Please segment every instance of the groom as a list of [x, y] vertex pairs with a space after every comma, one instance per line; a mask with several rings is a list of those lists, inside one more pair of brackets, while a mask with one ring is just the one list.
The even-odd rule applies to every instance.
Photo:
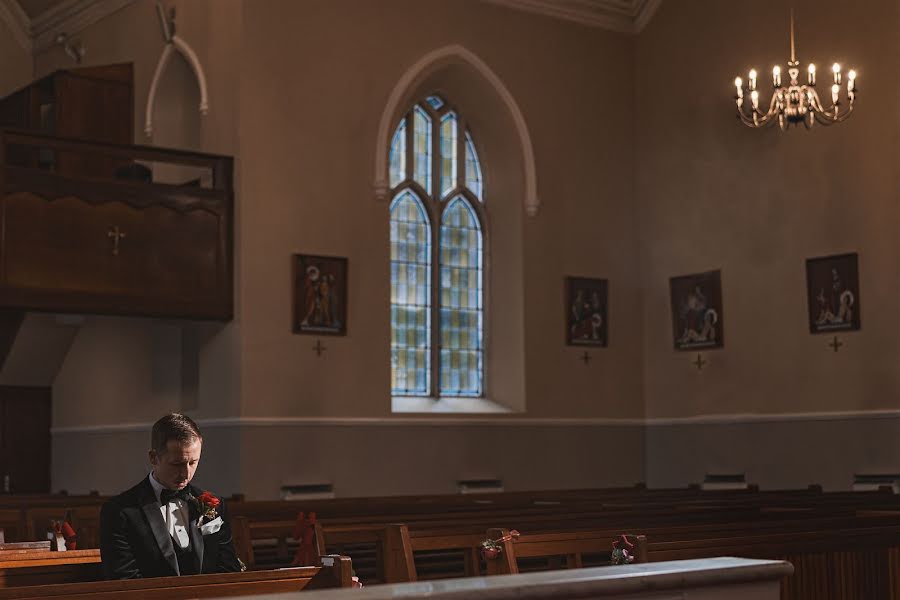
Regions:
[[133, 488], [106, 502], [102, 508], [100, 526], [100, 547], [104, 574], [107, 579], [140, 578], [240, 571], [242, 566], [235, 553], [228, 516], [223, 503], [217, 498], [190, 484], [200, 459], [202, 439], [198, 426], [187, 416], [175, 413], [160, 418], [152, 428], [149, 456], [152, 472]]

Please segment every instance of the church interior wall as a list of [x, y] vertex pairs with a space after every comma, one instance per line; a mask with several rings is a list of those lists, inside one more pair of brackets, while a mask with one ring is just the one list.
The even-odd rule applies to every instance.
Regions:
[[[154, 419], [168, 410], [184, 410], [201, 422], [207, 438], [199, 481], [223, 493], [253, 489], [252, 497], [275, 497], [283, 484], [330, 482], [339, 495], [453, 492], [458, 478], [502, 477], [508, 489], [624, 485], [644, 479], [653, 486], [682, 486], [713, 472], [741, 472], [764, 487], [796, 487], [810, 482], [845, 490], [855, 472], [897, 470], [899, 458], [889, 444], [899, 425], [897, 234], [897, 113], [886, 104], [898, 96], [896, 31], [900, 9], [888, 0], [855, 5], [797, 0], [797, 51], [802, 64], [815, 59], [822, 82], [833, 59], [860, 70], [861, 104], [849, 122], [829, 129], [753, 132], [732, 120], [731, 81], [755, 65], [764, 83], [775, 61], [783, 65], [789, 52], [787, 7], [773, 0], [736, 20], [734, 7], [712, 0], [665, 2], [641, 34], [631, 37], [469, 0], [450, 6], [409, 2], [176, 1], [178, 31], [197, 51], [208, 78], [211, 104], [191, 138], [199, 150], [236, 156], [236, 319], [223, 325], [88, 316], [81, 323], [32, 322], [32, 327], [71, 345], [54, 379], [54, 489], [116, 491], [145, 471], [146, 430]], [[393, 86], [421, 55], [457, 43], [483, 59], [505, 84], [525, 117], [534, 148], [541, 205], [536, 217], [524, 214], [520, 150], [497, 92], [464, 63], [437, 70], [408, 90], [410, 99], [439, 88], [471, 118], [473, 134], [483, 153], [492, 213], [491, 379], [506, 415], [392, 415], [389, 364], [387, 203], [376, 201], [372, 177], [378, 122]], [[311, 351], [318, 338], [291, 333], [290, 255], [297, 252], [349, 257], [349, 331], [346, 337], [322, 337], [323, 357]], [[162, 45], [153, 1], [140, 0], [78, 34], [88, 50], [84, 64], [135, 62], [135, 142], [143, 143], [144, 102]], [[833, 353], [826, 335], [810, 335], [806, 317], [805, 258], [858, 251], [863, 329], [839, 335], [844, 345]], [[705, 353], [702, 371], [691, 363], [697, 353], [673, 352], [669, 277], [718, 269], [723, 273], [725, 348]], [[610, 279], [610, 348], [593, 350], [588, 366], [578, 359], [583, 349], [563, 346], [563, 284], [566, 274]], [[72, 64], [56, 47], [35, 57], [34, 77]], [[13, 90], [32, 77], [30, 60], [10, 61], [24, 72], [0, 79]]]
[[[747, 473], [747, 479], [765, 485], [796, 486], [816, 482], [846, 489], [855, 472], [898, 468], [892, 444], [900, 400], [898, 296], [896, 170], [898, 115], [889, 105], [898, 95], [897, 3], [877, 0], [851, 6], [805, 0], [795, 1], [796, 47], [803, 80], [809, 61], [818, 64], [820, 96], [828, 100], [832, 61], [859, 70], [861, 94], [855, 114], [846, 123], [829, 128], [754, 131], [738, 124], [730, 101], [735, 75], [745, 78], [751, 65], [759, 70], [761, 103], [768, 106], [772, 64], [784, 65], [789, 57], [789, 6], [773, 0], [737, 14], [732, 5], [708, 0], [664, 3], [636, 42], [636, 190], [641, 238], [641, 271], [644, 293], [644, 399], [650, 426], [647, 433], [648, 482], [669, 485], [700, 480], [705, 472]], [[810, 335], [807, 321], [805, 259], [852, 252], [858, 252], [862, 330], [837, 334], [844, 345], [835, 353], [829, 345], [832, 335]], [[701, 371], [691, 364], [697, 353], [673, 352], [668, 277], [721, 269], [725, 348], [703, 353], [708, 362]], [[871, 411], [888, 411], [881, 419], [870, 419]], [[713, 418], [731, 415], [724, 424]]]
[[[412, 3], [288, 2], [235, 2], [176, 2], [178, 33], [197, 50], [210, 87], [210, 113], [201, 120], [199, 150], [236, 156], [236, 312], [234, 322], [216, 326], [111, 317], [86, 317], [54, 382], [54, 488], [115, 491], [145, 470], [142, 447], [152, 419], [168, 410], [185, 410], [215, 437], [205, 443], [203, 483], [224, 493], [253, 489], [258, 497], [274, 497], [282, 483], [309, 480], [306, 457], [329, 451], [316, 478], [328, 477], [340, 492], [354, 495], [453, 491], [457, 478], [502, 476], [508, 489], [632, 484], [643, 477], [643, 435], [633, 421], [642, 417], [640, 304], [635, 213], [632, 200], [631, 104], [633, 41], [630, 37], [472, 1], [460, 7]], [[498, 402], [510, 412], [504, 416], [432, 415], [392, 428], [389, 363], [387, 204], [376, 202], [372, 185], [377, 124], [391, 90], [405, 70], [428, 51], [458, 43], [483, 59], [507, 86], [524, 115], [535, 149], [541, 210], [533, 217], [524, 214], [521, 154], [496, 93], [463, 64], [433, 73], [410, 94], [445, 88], [472, 119], [473, 136], [482, 147], [492, 212], [492, 373]], [[311, 350], [317, 338], [291, 334], [289, 258], [295, 252], [349, 257], [349, 335], [321, 340], [328, 348], [320, 359]], [[132, 61], [135, 66], [135, 141], [143, 144], [144, 102], [162, 45], [153, 2], [140, 0], [80, 33], [87, 65]], [[582, 349], [564, 347], [563, 276], [609, 277], [620, 342], [594, 352], [589, 366], [578, 360]], [[54, 48], [36, 57], [36, 76], [72, 64], [60, 50]], [[221, 453], [240, 456], [241, 470], [217, 469]], [[385, 434], [396, 432], [389, 455], [367, 456], [366, 449], [385, 446]], [[440, 469], [425, 460], [439, 432]], [[600, 456], [619, 455], [615, 469], [596, 468]], [[126, 466], [122, 448], [133, 448]], [[623, 93], [609, 92], [609, 80]], [[333, 39], [354, 40], [335, 47]], [[196, 380], [187, 370], [196, 362]]]

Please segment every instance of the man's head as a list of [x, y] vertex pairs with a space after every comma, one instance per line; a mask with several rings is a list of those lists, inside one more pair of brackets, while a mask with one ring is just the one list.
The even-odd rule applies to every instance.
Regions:
[[198, 427], [189, 417], [175, 412], [161, 418], [153, 426], [151, 434], [151, 447], [149, 457], [154, 476], [158, 482], [168, 489], [176, 490], [185, 488], [193, 477], [201, 456], [202, 436]]

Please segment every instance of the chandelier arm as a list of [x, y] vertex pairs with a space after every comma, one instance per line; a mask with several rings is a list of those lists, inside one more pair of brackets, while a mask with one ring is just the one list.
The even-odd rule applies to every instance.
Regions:
[[775, 122], [770, 114], [763, 115], [762, 113], [752, 113], [748, 116], [745, 112], [739, 112], [739, 116], [743, 124], [753, 128], [762, 128]]
[[840, 123], [847, 119], [853, 110], [853, 105], [848, 103], [847, 110], [834, 112], [834, 106], [827, 111], [823, 111], [820, 113], [816, 112], [816, 117], [819, 122], [826, 125], [836, 123]]
[[760, 128], [770, 125], [776, 122], [774, 118], [778, 113], [777, 107], [778, 99], [777, 91], [772, 98], [768, 111], [764, 113], [758, 109], [754, 109], [751, 104], [748, 113], [738, 108], [738, 114], [742, 122], [749, 127]]

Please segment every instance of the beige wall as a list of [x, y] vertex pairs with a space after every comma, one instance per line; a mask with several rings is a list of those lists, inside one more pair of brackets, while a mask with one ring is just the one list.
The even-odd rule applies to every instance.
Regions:
[[[857, 66], [862, 91], [858, 114], [832, 129], [751, 131], [737, 123], [730, 100], [733, 78], [755, 65], [765, 79], [773, 63], [788, 59], [787, 8], [775, 0], [766, 0], [751, 14], [714, 0], [665, 1], [645, 30], [634, 38], [477, 2], [411, 2], [183, 0], [178, 3], [178, 33], [198, 51], [210, 85], [210, 113], [200, 121], [199, 149], [237, 157], [236, 320], [224, 326], [91, 317], [80, 326], [55, 382], [55, 486], [113, 491], [142, 471], [142, 453], [124, 461], [114, 448], [143, 448], [144, 427], [162, 411], [180, 408], [201, 419], [210, 434], [202, 478], [222, 491], [256, 490], [255, 497], [273, 497], [282, 483], [330, 480], [340, 494], [447, 492], [461, 476], [503, 476], [510, 489], [624, 484], [644, 478], [656, 485], [682, 485], [711, 472], [743, 472], [765, 487], [788, 487], [816, 481], [835, 488], [848, 486], [854, 472], [900, 469], [885, 441], [893, 438], [896, 418], [870, 410], [899, 408], [897, 282], [896, 113], [899, 9], [889, 0], [873, 0], [862, 5], [796, 0], [799, 60], [816, 60], [823, 80], [833, 59]], [[438, 88], [468, 116], [485, 165], [491, 221], [491, 396], [516, 412], [508, 416], [412, 423], [389, 414], [387, 205], [373, 199], [373, 170], [378, 120], [397, 81], [423, 54], [458, 43], [483, 60], [508, 89], [524, 116], [534, 147], [541, 209], [535, 218], [523, 213], [522, 160], [507, 108], [476, 70], [462, 63], [435, 70], [403, 93], [408, 102]], [[294, 252], [348, 256], [351, 292], [348, 337], [326, 339], [322, 359], [310, 350], [317, 338], [291, 334], [289, 259]], [[836, 355], [826, 344], [830, 338], [807, 333], [804, 259], [849, 251], [859, 251], [863, 331], [841, 336], [845, 344]], [[142, 0], [81, 33], [89, 64], [135, 61], [136, 141], [143, 142], [144, 101], [162, 45], [153, 2]], [[696, 354], [672, 351], [668, 277], [721, 268], [727, 347], [704, 354], [709, 364], [700, 372], [690, 362]], [[611, 348], [597, 351], [587, 368], [562, 341], [564, 275], [607, 277], [610, 281]], [[817, 413], [862, 412], [838, 417], [744, 420], [743, 413]], [[71, 63], [55, 48], [36, 58], [37, 75]], [[95, 485], [61, 461], [79, 451], [97, 473]], [[826, 461], [836, 438], [867, 440]], [[654, 421], [647, 429], [605, 420], [646, 417]], [[531, 425], [511, 425], [520, 418], [543, 419]], [[615, 469], [597, 458], [617, 455]]]
[[[900, 408], [900, 322], [895, 304], [900, 290], [898, 275], [897, 141], [900, 115], [892, 106], [900, 93], [897, 3], [889, 0], [854, 3], [796, 1], [797, 56], [803, 65], [816, 61], [825, 97], [834, 60], [858, 68], [862, 91], [856, 112], [847, 123], [830, 128], [754, 131], [740, 125], [734, 113], [732, 81], [755, 65], [766, 83], [776, 62], [784, 66], [789, 57], [787, 4], [774, 0], [765, 0], [750, 11], [738, 11], [733, 4], [712, 0], [666, 1], [636, 42], [636, 184], [641, 240], [641, 272], [644, 291], [644, 397], [648, 417], [685, 417], [708, 414], [799, 413]], [[806, 317], [805, 258], [858, 251], [863, 331], [840, 335], [845, 345], [837, 355], [827, 346], [831, 336], [809, 335]], [[710, 363], [700, 372], [690, 362], [697, 354], [673, 352], [668, 277], [721, 268], [725, 315], [725, 349], [704, 353]]]
[[[515, 389], [526, 398], [505, 398], [504, 405], [527, 409], [527, 416], [582, 417], [640, 417], [640, 315], [636, 270], [636, 231], [629, 174], [631, 167], [631, 105], [628, 94], [608, 93], [606, 78], [631, 89], [631, 38], [475, 2], [274, 2], [246, 3], [241, 108], [241, 150], [244, 283], [241, 289], [244, 404], [247, 415], [388, 416], [390, 409], [389, 359], [387, 206], [374, 201], [372, 172], [378, 122], [391, 91], [406, 70], [429, 51], [458, 43], [482, 59], [506, 85], [521, 109], [534, 142], [541, 210], [533, 219], [523, 214], [521, 149], [492, 124], [511, 119], [490, 89], [466, 66], [440, 73], [408, 92], [426, 94], [430, 86], [458, 93], [451, 100], [473, 119], [473, 135], [485, 145], [484, 157], [493, 232], [490, 310], [507, 325], [492, 331], [493, 362], [513, 358], [494, 393]], [[349, 336], [324, 340], [329, 349], [321, 360], [310, 349], [316, 339], [291, 334], [288, 258], [293, 251], [350, 257]], [[578, 350], [563, 346], [562, 280], [566, 273], [611, 278], [614, 345], [597, 353], [589, 369], [577, 360]]]
[[[511, 489], [631, 483], [642, 478], [642, 435], [632, 426], [606, 428], [605, 419], [642, 417], [641, 313], [637, 226], [633, 195], [633, 38], [477, 2], [227, 1], [176, 1], [178, 33], [196, 50], [208, 78], [211, 112], [201, 119], [198, 149], [236, 156], [236, 320], [223, 326], [89, 316], [80, 327], [54, 384], [54, 487], [116, 491], [143, 470], [143, 429], [163, 411], [183, 409], [216, 432], [222, 446], [205, 460], [206, 480], [222, 491], [258, 490], [256, 497], [273, 497], [282, 482], [307, 478], [305, 456], [327, 466], [315, 476], [330, 479], [343, 494], [451, 491], [456, 478], [471, 477], [474, 464], [487, 476], [503, 476]], [[499, 421], [490, 428], [439, 419], [394, 430], [365, 425], [368, 418], [391, 419], [388, 302], [388, 205], [375, 200], [372, 186], [377, 127], [389, 95], [405, 72], [426, 53], [454, 43], [467, 48], [501, 79], [521, 111], [533, 142], [541, 209], [536, 217], [525, 216], [522, 152], [509, 111], [496, 90], [470, 65], [456, 64], [432, 71], [403, 93], [409, 103], [437, 88], [469, 118], [485, 169], [491, 233], [489, 396], [515, 413], [507, 418], [541, 418], [540, 423], [522, 428]], [[299, 252], [349, 257], [349, 335], [322, 339], [328, 349], [320, 359], [310, 350], [317, 338], [291, 334], [290, 255]], [[153, 1], [141, 0], [78, 34], [87, 49], [85, 64], [135, 62], [135, 141], [143, 143], [144, 104], [162, 44]], [[612, 347], [594, 351], [589, 367], [578, 359], [582, 349], [563, 346], [563, 276], [607, 277], [611, 283]], [[435, 430], [442, 431], [445, 456], [432, 476], [409, 477], [425, 468], [421, 447], [436, 443]], [[395, 472], [389, 477], [360, 477], [383, 469], [383, 462], [360, 460], [361, 448], [384, 447]], [[51, 49], [35, 58], [37, 76], [72, 63], [59, 49]], [[177, 124], [193, 108], [166, 106], [158, 116], [160, 128]], [[597, 457], [623, 452], [616, 469], [596, 469]], [[239, 470], [219, 474], [223, 454], [241, 457]], [[65, 463], [76, 452], [93, 471], [85, 474]], [[165, 83], [191, 85], [181, 65]], [[539, 460], [532, 453], [549, 445], [560, 450]], [[195, 103], [195, 90], [185, 89], [179, 101]], [[309, 454], [312, 441], [329, 460]], [[128, 460], [113, 449], [133, 448]], [[389, 446], [384, 446], [384, 433], [397, 434]], [[174, 139], [171, 129], [157, 139]], [[278, 474], [266, 465], [285, 466]]]

